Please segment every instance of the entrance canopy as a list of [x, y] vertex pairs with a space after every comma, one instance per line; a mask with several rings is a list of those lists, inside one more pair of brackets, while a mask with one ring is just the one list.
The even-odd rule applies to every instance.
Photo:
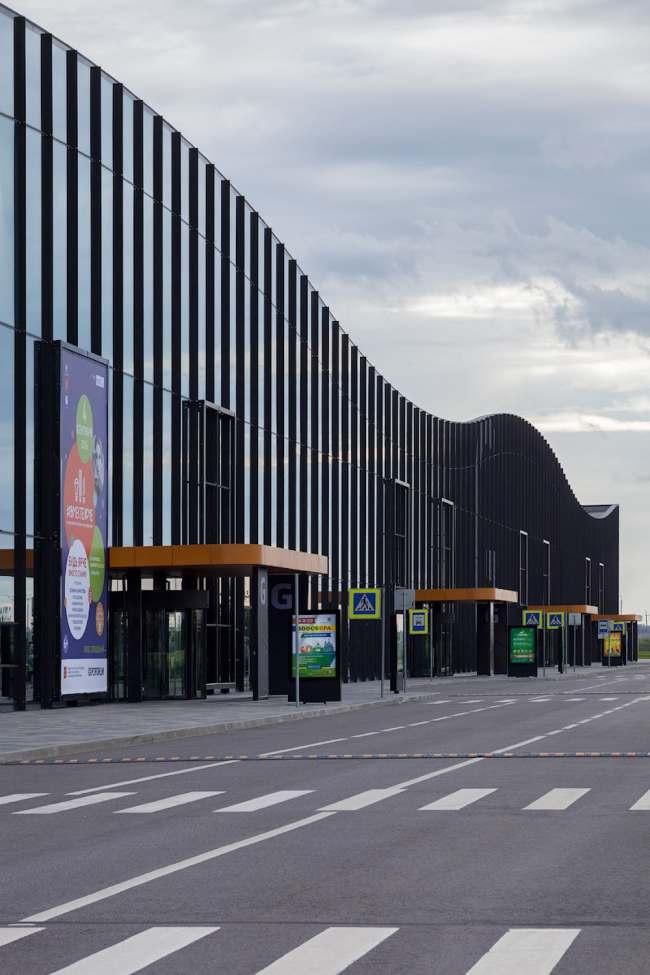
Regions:
[[518, 603], [519, 599], [517, 592], [503, 589], [484, 587], [486, 588], [463, 588], [415, 590], [416, 602], [480, 603], [487, 602]]
[[569, 613], [591, 615], [593, 618], [598, 612], [598, 607], [585, 604], [568, 604], [564, 605], [526, 606], [527, 610], [532, 611], [543, 611], [549, 613], [558, 613], [562, 612]]
[[293, 573], [328, 574], [328, 557], [319, 555], [257, 544], [207, 544], [197, 545], [114, 547], [109, 548], [109, 566], [111, 571], [126, 571], [135, 569], [145, 573], [163, 573], [168, 576], [197, 575], [204, 577], [233, 576], [251, 576], [254, 569], [265, 569], [270, 573]]
[[599, 614], [597, 615], [592, 615], [592, 619], [599, 620], [610, 620], [616, 622], [642, 622], [643, 617], [638, 614]]

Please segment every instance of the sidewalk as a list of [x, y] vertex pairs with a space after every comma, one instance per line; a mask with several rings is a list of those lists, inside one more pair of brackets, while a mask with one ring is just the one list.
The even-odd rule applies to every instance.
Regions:
[[385, 697], [381, 699], [379, 681], [342, 685], [342, 702], [323, 705], [301, 705], [299, 709], [282, 697], [254, 703], [250, 694], [213, 695], [204, 700], [149, 702], [139, 704], [107, 703], [49, 710], [0, 713], [0, 764], [23, 759], [51, 758], [108, 748], [127, 746], [157, 741], [190, 738], [226, 731], [266, 726], [297, 720], [413, 701], [433, 699], [440, 696], [439, 682], [433, 684], [427, 679], [413, 679], [408, 682], [407, 694], [392, 694], [386, 681]]

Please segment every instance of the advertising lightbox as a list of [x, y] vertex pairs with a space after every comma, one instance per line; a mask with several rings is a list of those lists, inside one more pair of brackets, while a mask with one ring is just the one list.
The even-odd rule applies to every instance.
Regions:
[[[318, 678], [337, 678], [337, 613], [321, 613], [310, 615], [299, 615], [298, 634], [299, 680]], [[292, 647], [292, 657], [291, 678], [296, 679], [295, 643]], [[295, 616], [292, 620], [292, 630], [295, 635]]]
[[108, 583], [107, 562], [108, 494], [107, 470], [108, 430], [108, 370], [106, 364], [62, 346], [61, 351], [60, 401], [61, 517], [62, 582], [61, 591], [61, 696], [106, 693], [108, 689], [107, 658], [107, 601]]
[[534, 664], [536, 661], [536, 628], [532, 626], [513, 627], [509, 629], [509, 658], [511, 664]]

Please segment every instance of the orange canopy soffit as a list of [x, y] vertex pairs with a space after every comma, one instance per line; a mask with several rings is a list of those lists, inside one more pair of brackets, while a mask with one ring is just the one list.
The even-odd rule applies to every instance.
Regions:
[[534, 611], [543, 611], [549, 613], [557, 613], [561, 612], [590, 615], [597, 614], [599, 608], [586, 604], [559, 604], [543, 606], [526, 606], [527, 610]]
[[592, 615], [592, 619], [599, 620], [610, 620], [616, 622], [642, 622], [643, 618], [642, 615], [636, 614], [611, 614], [607, 615], [600, 614], [596, 615]]
[[172, 575], [227, 576], [249, 576], [254, 568], [265, 568], [271, 573], [289, 573], [328, 574], [328, 557], [258, 544], [216, 544], [212, 545], [193, 545], [114, 547], [109, 548], [109, 566], [112, 571], [123, 571], [137, 569], [146, 572], [166, 573]]
[[482, 602], [492, 602], [519, 603], [518, 592], [495, 588], [455, 588], [453, 589], [438, 589], [416, 590], [416, 601], [421, 602], [477, 603]]

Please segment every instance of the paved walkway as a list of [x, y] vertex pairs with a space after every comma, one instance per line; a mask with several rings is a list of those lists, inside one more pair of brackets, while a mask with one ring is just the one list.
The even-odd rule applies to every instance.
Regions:
[[[323, 705], [302, 705], [298, 709], [281, 697], [254, 703], [250, 694], [213, 695], [204, 700], [152, 702], [137, 704], [105, 703], [49, 710], [31, 709], [24, 712], [4, 711], [0, 714], [0, 764], [25, 758], [51, 758], [105, 748], [133, 745], [162, 740], [189, 738], [231, 730], [263, 726], [371, 707], [386, 706], [412, 700], [430, 699], [448, 693], [458, 693], [462, 686], [479, 682], [489, 685], [492, 680], [516, 684], [516, 679], [477, 677], [473, 675], [460, 675], [450, 678], [408, 680], [407, 694], [391, 694], [386, 682], [384, 699], [380, 698], [380, 682], [343, 684], [342, 702]], [[599, 667], [571, 669], [566, 675], [558, 675], [557, 670], [547, 670], [546, 681], [554, 681], [577, 676], [592, 676], [603, 671]]]

